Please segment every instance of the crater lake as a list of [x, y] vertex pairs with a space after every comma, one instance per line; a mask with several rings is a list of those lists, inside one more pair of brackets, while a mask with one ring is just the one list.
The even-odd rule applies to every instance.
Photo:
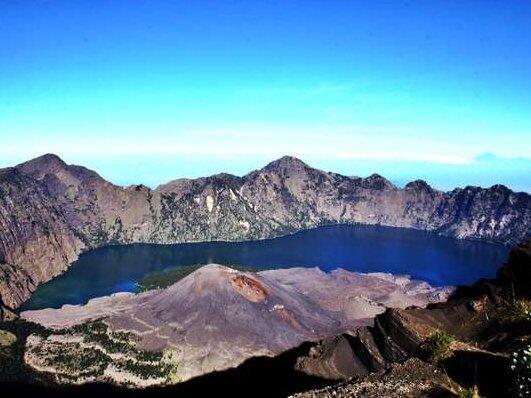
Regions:
[[141, 290], [140, 282], [147, 276], [179, 268], [183, 275], [200, 265], [214, 263], [240, 267], [249, 267], [254, 270], [295, 267], [318, 267], [325, 272], [338, 268], [360, 272], [386, 272], [394, 274], [406, 274], [416, 279], [424, 280], [435, 286], [469, 284], [482, 277], [491, 278], [506, 260], [509, 252], [509, 247], [476, 241], [459, 240], [417, 230], [377, 226], [355, 225], [340, 225], [320, 227], [277, 238], [257, 241], [188, 243], [164, 245], [158, 244], [137, 244], [103, 247], [83, 253], [64, 274], [38, 287], [29, 300], [22, 305], [20, 311], [47, 308], [58, 308], [65, 304], [82, 304], [93, 298], [120, 292], [137, 292]]

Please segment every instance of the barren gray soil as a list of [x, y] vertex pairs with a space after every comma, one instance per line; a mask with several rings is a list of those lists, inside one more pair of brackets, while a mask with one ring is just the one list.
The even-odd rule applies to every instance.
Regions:
[[[183, 380], [216, 370], [237, 366], [249, 357], [263, 355], [274, 356], [305, 341], [312, 341], [363, 325], [370, 324], [373, 317], [389, 307], [423, 306], [428, 303], [446, 300], [451, 288], [434, 288], [424, 282], [411, 280], [407, 277], [387, 274], [363, 274], [341, 270], [325, 273], [316, 268], [295, 268], [254, 273], [242, 272], [217, 264], [211, 264], [203, 267], [168, 288], [137, 294], [118, 294], [89, 301], [86, 305], [22, 312], [21, 317], [56, 330], [60, 334], [62, 330], [100, 318], [108, 327], [110, 333], [127, 332], [138, 337], [137, 349], [144, 351], [165, 353], [166, 358], [171, 354], [178, 366], [175, 372], [178, 379]], [[50, 350], [59, 349], [56, 341], [50, 346]], [[35, 344], [42, 345], [47, 343], [39, 340]]]

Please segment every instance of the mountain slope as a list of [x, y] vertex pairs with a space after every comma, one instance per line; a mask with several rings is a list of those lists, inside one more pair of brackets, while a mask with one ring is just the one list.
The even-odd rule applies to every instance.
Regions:
[[[362, 325], [369, 324], [375, 315], [383, 312], [388, 305], [403, 307], [445, 300], [451, 290], [443, 288], [433, 288], [426, 283], [386, 274], [363, 274], [339, 270], [327, 274], [318, 269], [296, 268], [255, 273], [240, 272], [221, 265], [211, 264], [203, 267], [167, 288], [137, 295], [121, 294], [92, 300], [86, 305], [23, 312], [21, 316], [25, 319], [53, 329], [48, 335], [31, 337], [26, 348], [26, 362], [35, 369], [45, 369], [59, 380], [69, 382], [72, 372], [76, 372], [75, 358], [81, 349], [90, 351], [83, 354], [94, 357], [96, 352], [105, 352], [112, 360], [103, 360], [89, 377], [80, 370], [75, 382], [97, 380], [104, 381], [104, 374], [120, 385], [126, 372], [111, 371], [109, 367], [115, 368], [124, 362], [123, 355], [137, 362], [143, 352], [162, 353], [159, 361], [168, 366], [175, 363], [172, 372], [173, 379], [183, 380], [214, 371], [236, 366], [251, 357], [277, 355], [306, 341], [313, 341]], [[130, 375], [126, 375], [135, 385], [165, 384], [172, 381], [151, 376], [144, 382], [137, 381]], [[121, 340], [124, 335], [128, 336], [122, 345], [117, 347], [106, 340]], [[59, 355], [67, 356], [63, 361], [53, 360]], [[99, 327], [90, 326], [100, 319]], [[64, 362], [73, 364], [65, 369]]]
[[472, 187], [445, 192], [436, 191], [423, 181], [414, 181], [401, 190], [377, 174], [366, 178], [348, 177], [315, 169], [292, 157], [284, 157], [242, 177], [222, 174], [202, 178], [176, 180], [152, 190], [142, 186], [120, 187], [107, 182], [96, 173], [79, 166], [68, 165], [55, 155], [45, 155], [15, 167], [0, 170], [0, 306], [3, 317], [28, 297], [35, 287], [64, 271], [81, 251], [108, 244], [123, 244], [136, 242], [169, 243], [215, 240], [240, 240], [269, 238], [324, 224], [351, 223], [378, 224], [427, 230], [453, 237], [477, 239], [512, 244], [528, 236], [531, 217], [531, 200], [527, 193], [515, 193], [500, 184], [487, 189]]

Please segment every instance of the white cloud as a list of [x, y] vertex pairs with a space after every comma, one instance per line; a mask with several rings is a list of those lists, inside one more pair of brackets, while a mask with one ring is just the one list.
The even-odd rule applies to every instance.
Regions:
[[428, 162], [446, 164], [467, 164], [473, 162], [472, 158], [461, 156], [456, 156], [433, 153], [395, 152], [338, 152], [336, 157], [342, 159], [368, 160], [397, 161]]
[[454, 154], [453, 149], [439, 145], [440, 151], [433, 150], [434, 145], [417, 145], [388, 137], [380, 137], [373, 133], [361, 134], [356, 131], [349, 133], [343, 132], [331, 133], [315, 130], [310, 131], [280, 130], [267, 131], [221, 130], [200, 131], [196, 133], [176, 136], [162, 134], [128, 139], [115, 138], [111, 136], [95, 140], [88, 137], [81, 137], [71, 141], [51, 138], [30, 143], [14, 143], [0, 147], [0, 155], [7, 155], [30, 158], [47, 152], [56, 153], [62, 156], [153, 156], [161, 155], [190, 156], [247, 157], [275, 158], [287, 154], [303, 158], [314, 157], [333, 159], [353, 159], [383, 161], [418, 161], [453, 164], [466, 164], [473, 158], [464, 154]]
[[50, 152], [68, 158], [74, 157], [121, 156], [199, 156], [225, 158], [259, 157], [263, 159], [272, 159], [288, 154], [305, 159], [325, 159], [352, 160], [428, 162], [439, 164], [470, 164], [477, 155], [491, 149], [487, 144], [481, 141], [472, 145], [449, 139], [443, 134], [429, 134], [430, 130], [422, 126], [360, 125], [313, 126], [297, 127], [264, 125], [210, 128], [185, 131], [181, 129], [138, 127], [127, 134], [121, 129], [116, 134], [103, 130], [77, 130], [75, 134], [68, 132], [59, 132], [37, 135], [33, 132], [24, 133], [1, 139], [0, 157], [23, 160]]

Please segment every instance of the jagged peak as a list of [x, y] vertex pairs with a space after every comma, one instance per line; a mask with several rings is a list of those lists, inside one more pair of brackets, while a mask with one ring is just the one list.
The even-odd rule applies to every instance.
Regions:
[[104, 181], [102, 177], [94, 171], [82, 166], [70, 165], [65, 162], [58, 156], [52, 153], [48, 153], [20, 164], [16, 166], [16, 169], [38, 180], [49, 174], [56, 175], [68, 175], [78, 180], [86, 180], [92, 178], [96, 178]]
[[47, 166], [56, 165], [64, 167], [66, 164], [58, 155], [51, 153], [46, 154], [42, 155], [22, 163], [16, 167], [33, 166]]
[[502, 184], [496, 184], [489, 187], [485, 187], [473, 185], [468, 185], [464, 187], [456, 187], [448, 193], [455, 194], [465, 194], [469, 195], [471, 194], [475, 194], [479, 192], [493, 193], [512, 194], [521, 194], [530, 195], [526, 192], [519, 192], [515, 191], [508, 187]]
[[217, 181], [228, 182], [233, 181], [237, 181], [241, 179], [241, 177], [235, 175], [230, 173], [224, 172], [220, 173], [218, 173], [211, 176], [207, 177], [206, 178]]
[[146, 192], [151, 190], [150, 188], [143, 184], [134, 184], [127, 187], [125, 188], [127, 189], [137, 191], [142, 191]]
[[368, 177], [362, 179], [361, 182], [363, 187], [374, 189], [390, 189], [395, 188], [397, 187], [384, 177], [376, 173], [374, 173]]
[[433, 191], [433, 189], [426, 181], [421, 179], [417, 179], [406, 184], [405, 187], [406, 190], [424, 191], [431, 192]]
[[292, 156], [286, 155], [282, 157], [267, 164], [264, 168], [269, 170], [274, 169], [308, 168], [309, 166], [301, 160]]
[[501, 191], [506, 192], [511, 191], [508, 187], [502, 184], [497, 184], [493, 185], [489, 188], [488, 189], [492, 191]]
[[155, 189], [155, 191], [168, 194], [177, 192], [185, 187], [189, 188], [193, 186], [199, 187], [203, 187], [209, 184], [221, 188], [225, 187], [233, 188], [239, 185], [242, 178], [238, 176], [228, 173], [219, 173], [206, 177], [201, 177], [193, 179], [189, 178], [179, 178], [160, 185]]
[[46, 159], [55, 160], [63, 162], [62, 158], [58, 155], [53, 153], [46, 153], [40, 156], [35, 158], [36, 159], [43, 158], [41, 159]]
[[47, 153], [42, 155], [30, 160], [30, 161], [35, 160], [33, 161], [41, 160], [52, 161], [56, 161], [64, 163], [64, 161], [57, 155], [53, 153]]
[[36, 176], [41, 176], [50, 173], [54, 173], [58, 171], [63, 170], [68, 167], [66, 163], [58, 156], [52, 153], [48, 153], [17, 165], [16, 168], [24, 173]]

